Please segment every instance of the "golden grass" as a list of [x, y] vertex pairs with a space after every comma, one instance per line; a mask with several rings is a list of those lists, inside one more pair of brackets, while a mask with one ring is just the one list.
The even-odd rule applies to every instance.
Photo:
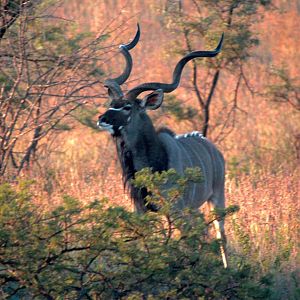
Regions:
[[300, 187], [300, 179], [299, 168], [291, 172], [284, 172], [275, 175], [269, 174], [262, 174], [254, 178], [250, 176], [241, 176], [238, 181], [234, 180], [227, 180], [226, 186], [227, 192], [227, 205], [238, 204], [241, 210], [227, 221], [226, 228], [230, 246], [239, 251], [249, 255], [257, 262], [259, 262], [263, 271], [280, 264], [287, 266], [292, 270], [300, 267], [299, 255], [300, 227], [300, 203], [299, 199]]

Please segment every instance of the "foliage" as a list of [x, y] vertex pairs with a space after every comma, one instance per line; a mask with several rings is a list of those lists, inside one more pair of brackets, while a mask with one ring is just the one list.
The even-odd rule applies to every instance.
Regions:
[[74, 112], [73, 117], [79, 122], [84, 125], [88, 127], [96, 130], [99, 129], [95, 122], [93, 118], [98, 114], [98, 110], [97, 109], [82, 107], [80, 107]]
[[16, 176], [33, 161], [37, 159], [37, 154], [40, 142], [51, 133], [57, 134], [62, 131], [70, 129], [70, 125], [62, 122], [79, 108], [78, 117], [81, 123], [91, 126], [90, 118], [94, 113], [92, 108], [87, 109], [83, 107], [87, 99], [93, 98], [99, 98], [99, 91], [94, 95], [93, 88], [98, 85], [103, 73], [98, 64], [99, 58], [103, 53], [103, 43], [107, 37], [106, 33], [99, 34], [96, 38], [89, 32], [78, 32], [78, 28], [71, 22], [64, 21], [52, 14], [51, 9], [57, 1], [19, 1], [14, 4], [19, 7], [14, 18], [0, 38], [1, 43], [0, 64], [0, 127], [0, 175], [10, 180]]
[[168, 22], [167, 25], [180, 33], [187, 33], [190, 43], [194, 42], [200, 38], [204, 39], [206, 47], [213, 49], [217, 44], [222, 32], [226, 33], [222, 55], [216, 60], [205, 60], [201, 61], [201, 65], [211, 68], [222, 68], [225, 70], [231, 70], [238, 69], [242, 63], [250, 57], [252, 48], [258, 45], [259, 39], [252, 30], [252, 22], [263, 16], [257, 14], [262, 5], [265, 9], [270, 5], [271, 1], [247, 1], [225, 0], [211, 1], [201, 0], [195, 1], [191, 5], [192, 9], [183, 5], [176, 9], [166, 10], [166, 14]]
[[[62, 205], [49, 211], [43, 211], [35, 205], [28, 190], [28, 183], [14, 188], [5, 183], [0, 189], [0, 266], [1, 296], [8, 297], [46, 299], [99, 299], [134, 299], [138, 298], [159, 299], [197, 298], [204, 299], [267, 299], [269, 292], [269, 284], [266, 277], [262, 277], [241, 258], [239, 264], [227, 270], [223, 268], [219, 253], [219, 243], [207, 237], [207, 225], [200, 213], [193, 211], [186, 211], [179, 213], [172, 212], [168, 209], [162, 209], [159, 214], [149, 213], [140, 215], [126, 211], [119, 207], [105, 209], [106, 201], [95, 201], [88, 205], [82, 205], [76, 199], [66, 196]], [[161, 182], [166, 176], [145, 181]]]
[[165, 110], [176, 118], [176, 120], [180, 121], [181, 120], [190, 120], [194, 118], [197, 114], [197, 112], [193, 107], [184, 105], [183, 106], [182, 102], [173, 95], [166, 95], [164, 100], [163, 109]]
[[289, 74], [288, 70], [284, 66], [279, 68], [273, 68], [270, 73], [273, 78], [275, 82], [267, 86], [267, 90], [266, 94], [272, 101], [283, 104], [286, 103], [292, 106], [296, 110], [300, 111], [300, 85], [299, 78], [292, 78]]
[[[225, 35], [221, 54], [214, 58], [194, 60], [191, 78], [191, 85], [196, 100], [202, 110], [203, 116], [203, 120], [201, 120], [203, 133], [206, 137], [210, 121], [210, 106], [219, 85], [220, 74], [225, 74], [222, 76], [232, 77], [234, 81], [231, 88], [230, 94], [230, 98], [219, 117], [221, 120], [214, 120], [215, 126], [219, 123], [223, 124], [235, 117], [234, 111], [238, 109], [238, 100], [239, 92], [243, 86], [249, 88], [248, 80], [244, 70], [247, 61], [251, 58], [253, 49], [259, 45], [259, 39], [252, 27], [253, 23], [259, 21], [262, 15], [258, 13], [261, 8], [266, 9], [270, 6], [271, 1], [257, 1], [223, 0], [212, 1], [200, 0], [194, 1], [169, 1], [164, 11], [165, 26], [181, 36], [171, 48], [181, 55], [181, 56], [203, 47], [199, 45], [199, 41], [203, 41], [206, 49], [214, 49], [217, 45], [222, 33]], [[201, 66], [201, 76], [198, 70]], [[226, 131], [232, 129], [226, 127]]]
[[[170, 169], [166, 171], [158, 172], [153, 173], [150, 168], [145, 168], [135, 173], [135, 178], [133, 181], [133, 185], [138, 188], [142, 188], [145, 187], [150, 194], [146, 198], [146, 202], [153, 203], [159, 207], [164, 207], [169, 211], [176, 200], [183, 195], [189, 183], [194, 182], [199, 182], [202, 180], [202, 176], [200, 168], [196, 167], [197, 168], [186, 168], [184, 176], [180, 176], [175, 169]], [[164, 213], [167, 213], [164, 209]]]

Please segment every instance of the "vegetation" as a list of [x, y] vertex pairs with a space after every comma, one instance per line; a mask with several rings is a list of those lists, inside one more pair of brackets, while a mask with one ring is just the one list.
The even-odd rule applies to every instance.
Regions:
[[[249, 89], [248, 77], [245, 73], [244, 69], [246, 63], [251, 56], [251, 51], [259, 45], [259, 38], [252, 29], [253, 22], [257, 21], [263, 16], [257, 14], [259, 9], [264, 10], [270, 6], [271, 1], [240, 1], [232, 0], [204, 1], [192, 1], [187, 5], [182, 1], [168, 3], [165, 9], [165, 14], [166, 26], [182, 38], [175, 41], [175, 48], [176, 52], [181, 54], [188, 53], [199, 48], [198, 41], [205, 41], [205, 45], [211, 49], [215, 48], [222, 34], [225, 34], [225, 42], [223, 47], [222, 54], [215, 59], [194, 60], [192, 74], [190, 81], [192, 85], [192, 91], [201, 109], [202, 129], [204, 136], [208, 136], [208, 129], [210, 125], [210, 115], [211, 105], [220, 81], [220, 76], [232, 76], [231, 93], [232, 100], [228, 102], [228, 106], [221, 118], [221, 123], [225, 124], [229, 122], [234, 122], [235, 115], [235, 111], [239, 109], [239, 99], [238, 95], [243, 85]], [[202, 75], [200, 82], [199, 68], [201, 68]], [[225, 131], [230, 130], [230, 126], [227, 126]], [[184, 45], [182, 50], [182, 40], [184, 40]]]
[[[0, 154], [0, 175], [8, 179], [18, 176], [23, 169], [29, 166], [36, 157], [36, 152], [41, 141], [54, 132], [56, 137], [59, 132], [70, 128], [61, 122], [80, 108], [82, 113], [87, 108], [83, 106], [87, 98], [93, 98], [93, 89], [99, 82], [103, 73], [96, 64], [103, 51], [102, 44], [106, 37], [103, 33], [94, 39], [89, 32], [77, 33], [74, 24], [63, 22], [56, 23], [54, 16], [48, 15], [53, 1], [44, 1], [41, 5], [36, 1], [19, 1], [20, 3], [9, 1], [2, 8], [3, 21], [9, 19], [7, 24], [2, 24], [2, 28], [7, 30], [0, 35], [1, 49], [0, 84], [1, 88], [0, 95], [1, 100], [0, 105], [1, 112], [0, 119], [1, 127]], [[10, 15], [15, 15], [10, 22]], [[48, 22], [43, 21], [48, 18]]]
[[[151, 213], [143, 215], [128, 212], [120, 207], [104, 209], [105, 201], [95, 201], [87, 205], [83, 205], [75, 199], [65, 195], [62, 205], [44, 213], [33, 203], [28, 188], [28, 184], [23, 184], [14, 189], [7, 184], [0, 187], [0, 262], [1, 266], [0, 281], [0, 292], [3, 299], [8, 297], [46, 299], [128, 299], [148, 298], [161, 299], [195, 298], [212, 299], [266, 299], [270, 294], [270, 277], [260, 274], [258, 268], [252, 268], [243, 257], [236, 257], [232, 268], [225, 270], [220, 259], [218, 241], [207, 238], [208, 225], [199, 212], [186, 211], [182, 212], [171, 212], [167, 201], [158, 214]], [[171, 171], [163, 176], [156, 174], [150, 179], [149, 172], [144, 171], [138, 177], [138, 185], [142, 181], [157, 190], [162, 182], [175, 175]]]
[[[299, 181], [300, 136], [299, 109], [299, 37], [292, 31], [300, 26], [296, 1], [158, 1], [152, 0], [132, 1], [130, 9], [123, 8], [123, 1], [102, 1], [96, 5], [90, 1], [21, 1], [3, 0], [0, 5], [0, 178], [2, 184], [0, 190], [0, 299], [252, 299], [300, 299], [299, 214]], [[226, 33], [223, 52], [216, 59], [200, 61], [186, 69], [178, 92], [168, 96], [162, 109], [151, 116], [158, 125], [169, 125], [177, 134], [193, 130], [206, 130], [210, 139], [214, 140], [225, 156], [227, 164], [226, 195], [228, 210], [219, 213], [225, 215], [230, 268], [224, 271], [219, 253], [219, 245], [210, 232], [210, 223], [216, 215], [207, 217], [198, 212], [185, 211], [178, 215], [170, 210], [170, 203], [182, 192], [188, 180], [201, 180], [201, 174], [190, 171], [185, 178], [178, 178], [173, 172], [153, 175], [146, 169], [136, 177], [135, 185], [144, 185], [153, 191], [149, 201], [156, 201], [163, 208], [156, 214], [137, 215], [131, 212], [132, 204], [123, 188], [113, 143], [95, 125], [98, 113], [105, 104], [102, 80], [124, 63], [111, 49], [117, 49], [118, 44], [129, 41], [135, 28], [130, 18], [139, 13], [143, 39], [133, 51], [134, 67], [130, 85], [150, 80], [168, 82], [175, 63], [188, 49], [214, 49], [222, 31]], [[170, 177], [177, 185], [169, 194], [161, 193], [159, 187]], [[198, 113], [199, 103], [203, 112]]]

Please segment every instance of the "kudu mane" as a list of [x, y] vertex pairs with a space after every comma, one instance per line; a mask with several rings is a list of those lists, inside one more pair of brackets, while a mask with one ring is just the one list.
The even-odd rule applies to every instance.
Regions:
[[[134, 156], [130, 148], [122, 136], [117, 136], [119, 137], [115, 137], [116, 146], [119, 160], [121, 165], [124, 188], [128, 190], [130, 194], [131, 199], [134, 203], [134, 206], [140, 211], [150, 210], [153, 211], [157, 211], [157, 207], [151, 203], [146, 203], [145, 198], [149, 194], [145, 187], [141, 189], [136, 187], [132, 184], [132, 180], [135, 178], [135, 174], [137, 171], [134, 167]], [[151, 169], [154, 172], [160, 172], [168, 169], [168, 159], [167, 154], [162, 144], [160, 142], [159, 147], [162, 147], [164, 154], [162, 159], [158, 160], [150, 157], [151, 163], [149, 161], [145, 162]], [[158, 133], [165, 132], [173, 136], [175, 136], [173, 132], [167, 128], [160, 128], [157, 132], [153, 130], [152, 134], [155, 134], [157, 137], [156, 141], [159, 141], [158, 137]], [[149, 153], [150, 156], [153, 153]]]

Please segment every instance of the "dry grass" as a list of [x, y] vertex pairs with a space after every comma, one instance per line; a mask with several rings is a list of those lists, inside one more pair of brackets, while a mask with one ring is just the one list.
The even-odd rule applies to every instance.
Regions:
[[263, 174], [258, 177], [245, 176], [241, 176], [238, 181], [234, 180], [227, 180], [227, 204], [238, 204], [241, 210], [232, 217], [227, 220], [226, 227], [232, 261], [238, 255], [243, 255], [251, 263], [257, 266], [263, 273], [272, 275], [275, 282], [273, 292], [271, 299], [297, 299], [299, 291], [300, 273], [300, 256], [299, 252], [300, 230], [300, 203], [299, 199], [300, 183], [299, 168], [291, 172], [284, 172], [275, 175], [267, 174]]
[[239, 239], [235, 223], [242, 230], [243, 234], [248, 236], [253, 243], [250, 250], [254, 254], [261, 263], [267, 267], [276, 260], [276, 256], [287, 251], [291, 254], [289, 257], [295, 264], [299, 258], [299, 221], [300, 213], [299, 188], [300, 178], [298, 170], [294, 170], [294, 172], [284, 172], [275, 175], [267, 174], [263, 174], [255, 178], [248, 176], [241, 176], [236, 184], [236, 180], [228, 180], [226, 185], [227, 187], [227, 201], [228, 205], [238, 204], [241, 210], [233, 217], [229, 221], [227, 225], [227, 230], [232, 246], [239, 248]]

